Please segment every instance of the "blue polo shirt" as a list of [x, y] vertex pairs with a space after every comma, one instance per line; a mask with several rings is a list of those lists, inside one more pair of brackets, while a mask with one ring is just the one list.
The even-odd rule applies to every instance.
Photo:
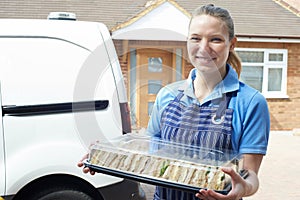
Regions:
[[223, 81], [216, 85], [216, 86], [209, 96], [200, 104], [194, 93], [193, 82], [196, 76], [196, 69], [191, 70], [188, 79], [176, 82], [168, 85], [160, 90], [155, 101], [149, 122], [148, 124], [147, 133], [155, 137], [160, 137], [161, 132], [160, 129], [160, 122], [163, 111], [166, 107], [178, 94], [181, 90], [185, 94], [181, 99], [182, 104], [187, 105], [194, 103], [198, 104], [201, 106], [218, 106], [223, 94], [236, 91], [236, 95], [232, 97], [228, 107], [234, 109], [232, 125], [233, 130], [232, 137], [232, 149], [242, 154], [266, 154], [270, 128], [270, 117], [267, 102], [263, 95], [258, 91], [239, 81], [237, 74], [230, 65], [227, 65], [228, 72]]

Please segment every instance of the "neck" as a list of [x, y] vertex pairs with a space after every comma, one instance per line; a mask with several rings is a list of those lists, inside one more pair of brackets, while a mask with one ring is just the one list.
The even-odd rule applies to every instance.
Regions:
[[195, 96], [197, 97], [200, 102], [204, 100], [213, 90], [217, 84], [223, 80], [226, 75], [226, 67], [224, 72], [219, 71], [218, 73], [204, 73], [197, 70], [197, 73], [196, 78], [193, 83]]

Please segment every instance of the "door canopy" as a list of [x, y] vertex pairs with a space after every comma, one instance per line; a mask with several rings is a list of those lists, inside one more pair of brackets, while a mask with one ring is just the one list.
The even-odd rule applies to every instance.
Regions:
[[161, 0], [156, 1], [151, 1], [141, 13], [129, 20], [117, 26], [112, 29], [112, 35], [113, 39], [126, 40], [151, 40], [174, 41], [186, 41], [187, 36], [188, 32], [188, 27], [190, 19], [190, 14], [173, 1]]

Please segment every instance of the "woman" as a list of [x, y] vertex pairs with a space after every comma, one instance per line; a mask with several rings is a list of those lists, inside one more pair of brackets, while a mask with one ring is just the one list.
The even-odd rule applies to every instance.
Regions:
[[243, 166], [249, 171], [249, 175], [245, 180], [230, 168], [221, 168], [224, 172], [231, 176], [232, 182], [232, 190], [226, 195], [217, 193], [212, 190], [200, 190], [196, 195], [165, 188], [157, 187], [155, 192], [154, 199], [172, 199], [176, 200], [183, 199], [239, 199], [243, 197], [253, 195], [257, 190], [259, 185], [258, 174], [262, 159], [266, 152], [269, 135], [270, 123], [268, 108], [265, 98], [257, 91], [238, 80], [241, 69], [241, 64], [234, 51], [237, 40], [235, 36], [233, 20], [227, 10], [211, 5], [207, 5], [196, 9], [190, 22], [187, 46], [190, 61], [195, 68], [190, 73], [188, 79], [168, 85], [159, 92], [152, 112], [147, 131], [154, 137], [189, 144], [218, 149], [232, 149], [243, 154], [244, 161]]

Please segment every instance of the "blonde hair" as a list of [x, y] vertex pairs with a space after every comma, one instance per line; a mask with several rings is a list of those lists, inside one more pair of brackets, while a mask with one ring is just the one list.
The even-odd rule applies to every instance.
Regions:
[[[224, 22], [227, 28], [229, 35], [229, 40], [231, 40], [235, 37], [233, 20], [230, 14], [226, 9], [219, 7], [217, 7], [212, 4], [207, 4], [209, 5], [202, 6], [197, 8], [193, 13], [190, 23], [194, 17], [201, 15], [209, 15], [219, 19]], [[239, 57], [234, 50], [233, 50], [229, 52], [229, 57], [228, 55], [227, 63], [231, 65], [235, 70], [237, 73], [239, 77], [241, 72], [242, 67], [240, 58]]]

